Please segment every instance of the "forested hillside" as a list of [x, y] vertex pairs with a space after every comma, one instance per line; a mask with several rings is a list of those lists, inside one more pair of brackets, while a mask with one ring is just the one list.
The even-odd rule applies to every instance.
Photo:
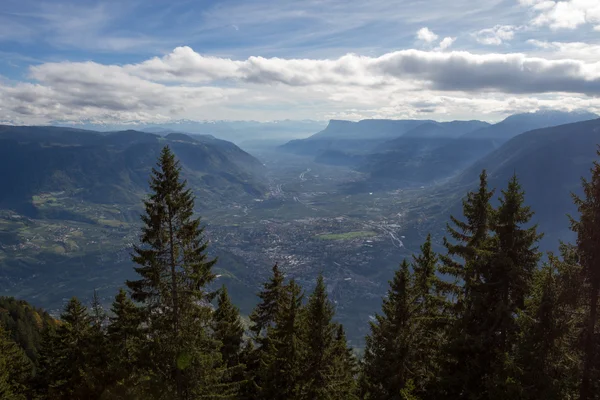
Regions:
[[[4, 298], [0, 304], [11, 316], [0, 319], [0, 397], [10, 399], [319, 399], [537, 399], [600, 399], [600, 338], [597, 308], [600, 289], [600, 256], [598, 249], [600, 206], [600, 164], [593, 164], [591, 180], [583, 182], [583, 196], [573, 198], [578, 212], [571, 221], [576, 242], [562, 245], [560, 254], [550, 254], [544, 264], [537, 246], [543, 234], [530, 222], [534, 214], [516, 175], [512, 174], [497, 193], [489, 188], [486, 170], [479, 174], [479, 187], [463, 199], [462, 214], [450, 218], [443, 253], [435, 253], [429, 235], [416, 255], [401, 262], [382, 302], [381, 312], [372, 318], [365, 348], [355, 352], [347, 344], [343, 326], [335, 321], [336, 305], [329, 299], [326, 280], [320, 274], [310, 294], [275, 265], [259, 294], [260, 301], [250, 316], [250, 327], [242, 323], [237, 307], [232, 303], [225, 287], [211, 293], [207, 286], [216, 278], [212, 270], [217, 260], [209, 258], [201, 220], [193, 217], [194, 198], [181, 177], [182, 167], [169, 147], [163, 149], [150, 179], [151, 194], [145, 202], [141, 238], [132, 251], [137, 277], [126, 282], [108, 311], [96, 299], [88, 308], [76, 298], [70, 299], [57, 323], [25, 304]], [[14, 323], [33, 328], [42, 339], [21, 340]], [[30, 342], [38, 354], [35, 358], [24, 355]]]

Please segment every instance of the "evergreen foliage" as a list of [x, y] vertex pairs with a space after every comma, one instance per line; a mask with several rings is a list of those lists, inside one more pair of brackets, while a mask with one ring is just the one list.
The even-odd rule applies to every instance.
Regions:
[[145, 213], [142, 217], [143, 226], [140, 245], [135, 246], [133, 260], [139, 266], [135, 268], [141, 279], [127, 282], [133, 300], [139, 302], [142, 321], [145, 326], [144, 357], [150, 392], [159, 398], [189, 399], [198, 396], [211, 397], [223, 395], [221, 357], [218, 343], [209, 336], [211, 313], [209, 305], [210, 296], [205, 287], [215, 278], [211, 268], [217, 261], [209, 259], [206, 253], [208, 244], [204, 238], [200, 218], [193, 218], [194, 198], [190, 189], [186, 188], [186, 182], [180, 180], [181, 166], [167, 145], [160, 154], [157, 168], [153, 168], [150, 183], [151, 194], [145, 204]]
[[584, 358], [582, 379], [580, 391], [580, 400], [584, 400], [600, 398], [600, 386], [597, 382], [600, 378], [600, 355], [598, 351], [598, 302], [600, 293], [600, 168], [600, 164], [596, 160], [591, 170], [591, 181], [582, 178], [582, 185], [584, 194], [583, 198], [572, 196], [580, 214], [580, 220], [571, 219], [573, 231], [577, 234], [577, 246], [579, 258], [583, 270], [584, 282], [587, 293], [585, 302], [586, 312], [586, 321], [584, 345]]
[[267, 349], [259, 371], [261, 387], [259, 393], [260, 399], [285, 400], [298, 400], [303, 398], [302, 363], [306, 351], [303, 340], [303, 310], [302, 303], [304, 295], [301, 287], [292, 279], [284, 288], [280, 305], [277, 310], [275, 317], [274, 326], [267, 328], [267, 335], [269, 339], [266, 343]]
[[488, 189], [486, 172], [481, 173], [479, 190], [468, 194], [463, 204], [464, 221], [453, 217], [444, 243], [447, 254], [435, 254], [430, 234], [410, 262], [405, 258], [390, 283], [380, 311], [371, 322], [362, 360], [358, 362], [335, 315], [322, 274], [305, 304], [303, 288], [293, 279], [287, 282], [276, 263], [258, 296], [260, 301], [251, 315], [249, 332], [245, 332], [239, 313], [224, 285], [217, 293], [215, 310], [210, 306], [215, 294], [208, 289], [214, 277], [200, 220], [193, 218], [194, 198], [179, 177], [180, 166], [169, 149], [165, 148], [152, 174], [141, 239], [132, 256], [140, 279], [126, 282], [130, 292], [120, 289], [109, 312], [105, 312], [95, 291], [89, 310], [75, 297], [67, 303], [58, 322], [26, 303], [0, 297], [0, 399], [192, 399], [339, 400], [520, 399], [525, 400], [600, 399], [600, 346], [597, 307], [600, 285], [600, 206], [600, 164], [594, 164], [591, 182], [584, 181], [584, 198], [575, 198], [581, 219], [571, 221], [577, 237], [576, 245], [561, 244], [559, 257], [551, 253], [541, 266], [537, 243], [540, 238], [516, 175], [511, 178], [495, 209], [489, 204], [494, 191]]

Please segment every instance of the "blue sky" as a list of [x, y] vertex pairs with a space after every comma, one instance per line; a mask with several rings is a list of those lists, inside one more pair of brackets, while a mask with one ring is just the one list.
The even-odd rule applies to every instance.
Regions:
[[16, 123], [46, 123], [50, 121], [159, 122], [174, 119], [282, 119], [377, 118], [498, 119], [513, 112], [550, 108], [600, 110], [600, 2], [596, 0], [567, 0], [560, 2], [545, 0], [472, 0], [254, 1], [62, 1], [2, 0], [0, 15], [0, 121]]

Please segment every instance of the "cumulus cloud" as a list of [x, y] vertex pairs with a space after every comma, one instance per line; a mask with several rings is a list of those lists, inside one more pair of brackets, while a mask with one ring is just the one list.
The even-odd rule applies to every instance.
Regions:
[[445, 37], [439, 44], [437, 48], [439, 50], [445, 50], [449, 48], [455, 42], [456, 38], [450, 37]]
[[437, 40], [438, 39], [438, 35], [433, 32], [426, 27], [424, 27], [418, 30], [416, 35], [417, 39], [423, 41], [427, 43], [431, 43]]
[[[285, 118], [313, 118], [318, 115], [356, 110], [383, 109], [394, 103], [394, 109], [404, 117], [428, 110], [436, 113], [483, 111], [472, 104], [494, 97], [493, 108], [502, 109], [499, 105], [506, 97], [523, 98], [554, 97], [546, 102], [561, 105], [561, 98], [589, 98], [590, 104], [598, 104], [600, 92], [600, 62], [592, 57], [578, 60], [574, 57], [533, 57], [522, 54], [477, 54], [461, 51], [436, 51], [404, 50], [373, 57], [350, 54], [334, 59], [293, 59], [254, 57], [238, 60], [200, 55], [188, 47], [178, 47], [168, 54], [135, 64], [107, 65], [91, 62], [44, 63], [29, 68], [30, 82], [0, 81], [0, 120], [14, 120], [20, 118], [31, 120], [69, 119], [160, 120], [177, 117], [194, 118], [250, 118], [262, 109]], [[540, 42], [532, 44], [552, 54], [577, 50], [573, 45]], [[445, 100], [437, 106], [423, 107], [410, 102], [418, 97], [421, 102], [434, 97], [453, 100]], [[449, 47], [455, 39], [447, 37], [440, 42], [440, 49]], [[288, 111], [279, 111], [285, 103]]]
[[582, 25], [600, 23], [600, 2], [597, 0], [568, 0], [560, 1], [538, 0], [520, 0], [521, 4], [531, 8], [536, 15], [531, 22], [533, 26], [548, 26], [552, 29], [575, 29]]
[[516, 27], [511, 25], [496, 25], [495, 27], [481, 30], [475, 33], [474, 35], [477, 42], [487, 45], [501, 45], [503, 42], [512, 40], [514, 38]]
[[349, 54], [333, 60], [293, 59], [253, 57], [240, 61], [202, 56], [188, 47], [182, 47], [163, 57], [138, 64], [120, 67], [114, 66], [102, 66], [91, 63], [44, 64], [32, 69], [32, 77], [43, 81], [48, 74], [67, 80], [86, 74], [105, 77], [110, 81], [110, 77], [125, 74], [154, 81], [203, 82], [210, 80], [230, 80], [256, 84], [300, 86], [323, 85], [352, 85], [367, 86], [394, 85], [403, 81], [418, 81], [426, 87], [442, 90], [461, 90], [465, 91], [492, 90], [508, 93], [568, 92], [590, 94], [600, 94], [600, 62], [590, 63], [570, 59], [552, 60], [527, 56], [523, 54], [475, 54], [467, 52], [448, 52], [408, 50], [387, 53], [379, 57], [371, 57]]
[[581, 42], [554, 42], [542, 41], [531, 39], [526, 42], [540, 49], [545, 50], [544, 54], [546, 58], [561, 59], [573, 59], [582, 60], [590, 62], [595, 62], [600, 60], [600, 44], [592, 44]]

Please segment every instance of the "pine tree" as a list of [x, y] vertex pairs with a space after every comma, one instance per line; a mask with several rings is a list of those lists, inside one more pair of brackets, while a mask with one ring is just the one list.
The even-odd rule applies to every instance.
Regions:
[[13, 400], [24, 400], [28, 398], [29, 391], [29, 387], [33, 365], [19, 346], [9, 338], [8, 334], [0, 324], [0, 399]]
[[535, 271], [533, 288], [527, 300], [525, 309], [519, 313], [517, 321], [520, 334], [517, 344], [517, 363], [520, 371], [519, 386], [524, 389], [518, 393], [518, 398], [529, 400], [545, 399], [550, 400], [558, 400], [576, 398], [579, 375], [579, 367], [577, 346], [578, 338], [580, 291], [580, 267], [574, 257], [575, 252], [565, 244], [561, 246], [562, 260], [550, 253], [548, 262], [541, 270]]
[[145, 203], [145, 213], [142, 217], [143, 226], [140, 245], [134, 247], [133, 261], [140, 266], [135, 268], [141, 279], [127, 282], [133, 299], [140, 303], [147, 327], [149, 367], [155, 395], [183, 399], [200, 396], [222, 395], [220, 360], [217, 343], [208, 336], [210, 321], [209, 297], [204, 287], [214, 279], [212, 268], [217, 259], [210, 260], [206, 253], [208, 244], [204, 238], [200, 219], [193, 219], [194, 198], [185, 181], [180, 180], [181, 166], [167, 145], [160, 154], [157, 168], [153, 168], [150, 182], [151, 194]]
[[336, 359], [334, 355], [336, 348], [336, 335], [337, 327], [333, 322], [334, 308], [327, 296], [323, 276], [319, 274], [316, 286], [308, 301], [306, 308], [304, 325], [306, 329], [305, 335], [306, 349], [303, 362], [303, 377], [304, 395], [306, 399], [324, 400], [336, 398], [336, 391], [340, 389], [340, 385], [348, 382], [340, 382], [336, 380]]
[[[444, 244], [448, 254], [440, 257], [443, 265], [440, 269], [442, 273], [455, 277], [461, 284], [449, 287], [448, 291], [456, 296], [459, 314], [467, 312], [470, 306], [469, 299], [473, 299], [472, 292], [477, 290], [486, 262], [487, 256], [486, 247], [489, 241], [490, 231], [494, 216], [494, 211], [489, 202], [495, 192], [487, 189], [487, 174], [484, 169], [480, 175], [480, 184], [477, 192], [469, 192], [463, 203], [463, 214], [466, 221], [461, 221], [454, 216], [450, 216], [451, 222], [457, 227], [446, 226], [452, 242], [444, 237]], [[454, 258], [463, 258], [462, 263]]]
[[267, 328], [266, 355], [261, 362], [261, 367], [259, 372], [261, 385], [258, 398], [273, 400], [297, 400], [302, 399], [302, 362], [305, 350], [303, 341], [302, 310], [303, 293], [299, 285], [293, 280], [284, 286], [284, 291], [280, 305], [277, 309], [274, 326]]
[[348, 346], [344, 329], [341, 324], [337, 324], [334, 344], [331, 356], [333, 359], [333, 377], [332, 381], [336, 383], [331, 398], [337, 400], [359, 400], [356, 378], [358, 371], [358, 367], [356, 358], [353, 353], [352, 348]]
[[362, 364], [361, 389], [362, 397], [366, 400], [383, 400], [399, 398], [400, 393], [412, 385], [411, 372], [412, 366], [411, 362], [414, 350], [413, 343], [415, 334], [411, 319], [413, 310], [411, 306], [412, 295], [411, 290], [412, 282], [408, 263], [405, 259], [396, 273], [385, 298], [383, 302], [381, 315], [377, 314], [374, 322], [370, 322], [371, 333], [367, 336], [364, 356]]
[[218, 341], [223, 363], [226, 368], [226, 377], [224, 381], [230, 384], [239, 391], [237, 398], [245, 394], [247, 383], [245, 380], [245, 363], [242, 345], [243, 339], [244, 329], [241, 322], [238, 308], [233, 305], [227, 291], [226, 287], [223, 285], [219, 292], [216, 309], [212, 315], [212, 325], [213, 337]]
[[94, 290], [90, 311], [90, 319], [91, 327], [89, 333], [88, 344], [85, 349], [82, 349], [86, 358], [86, 369], [84, 378], [88, 387], [94, 392], [99, 394], [104, 392], [108, 384], [109, 378], [109, 353], [105, 325], [107, 320], [107, 316], [101, 304], [97, 290]]
[[419, 255], [413, 255], [412, 269], [414, 278], [412, 291], [413, 295], [411, 301], [415, 303], [411, 323], [419, 333], [415, 336], [414, 351], [414, 357], [412, 369], [415, 395], [423, 399], [434, 398], [436, 382], [439, 377], [439, 365], [441, 354], [441, 348], [445, 343], [445, 332], [448, 322], [446, 311], [448, 307], [447, 301], [443, 293], [445, 285], [437, 275], [439, 267], [437, 254], [432, 249], [431, 235], [429, 234], [421, 247]]
[[143, 369], [141, 360], [143, 356], [142, 352], [144, 340], [144, 331], [141, 325], [140, 311], [127, 295], [126, 291], [121, 288], [116, 296], [111, 308], [112, 315], [107, 330], [108, 353], [110, 361], [109, 366], [110, 379], [107, 391], [111, 396], [131, 399], [136, 398], [144, 381]]
[[584, 346], [584, 354], [582, 378], [580, 392], [580, 400], [586, 400], [597, 398], [594, 393], [599, 392], [600, 388], [593, 388], [593, 381], [598, 381], [598, 376], [593, 376], [600, 371], [595, 371], [595, 364], [599, 364], [597, 350], [598, 332], [598, 302], [600, 294], [600, 170], [600, 164], [595, 160], [591, 173], [591, 181], [582, 178], [584, 197], [572, 196], [580, 215], [580, 220], [571, 219], [572, 230], [577, 234], [577, 245], [580, 262], [583, 268], [584, 283], [588, 292], [586, 304], [587, 312]]
[[44, 345], [41, 352], [40, 369], [39, 375], [43, 381], [39, 391], [44, 397], [51, 399], [89, 399], [98, 398], [101, 394], [90, 384], [89, 375], [90, 371], [89, 364], [89, 354], [91, 334], [91, 319], [85, 306], [76, 298], [72, 298], [66, 305], [56, 332], [47, 328], [44, 338]]
[[524, 194], [516, 176], [513, 175], [502, 195], [492, 228], [494, 235], [492, 242], [493, 255], [488, 269], [483, 272], [482, 294], [483, 300], [478, 319], [484, 335], [481, 340], [488, 348], [494, 349], [495, 354], [490, 354], [490, 371], [486, 371], [487, 389], [490, 398], [496, 397], [500, 399], [510, 397], [512, 392], [520, 392], [519, 388], [515, 386], [514, 347], [518, 330], [516, 319], [517, 314], [524, 309], [525, 301], [531, 290], [533, 275], [541, 256], [536, 244], [542, 236], [537, 233], [537, 226], [526, 228], [534, 213], [524, 204]]
[[450, 217], [456, 228], [447, 225], [447, 229], [452, 241], [444, 239], [447, 255], [440, 256], [442, 263], [440, 272], [455, 278], [455, 282], [447, 287], [446, 291], [454, 301], [450, 310], [452, 320], [448, 331], [449, 339], [443, 350], [447, 358], [442, 361], [441, 384], [441, 391], [437, 398], [453, 399], [457, 398], [474, 399], [485, 393], [485, 381], [494, 360], [493, 351], [487, 342], [489, 337], [480, 320], [488, 311], [484, 300], [485, 290], [482, 279], [489, 269], [493, 252], [490, 234], [490, 230], [494, 221], [495, 213], [489, 202], [494, 192], [487, 189], [487, 175], [485, 169], [480, 176], [480, 183], [478, 191], [469, 193], [463, 203], [464, 222], [454, 217]]
[[227, 291], [226, 287], [223, 285], [219, 292], [217, 307], [212, 316], [213, 321], [212, 325], [214, 338], [221, 343], [220, 350], [224, 364], [230, 368], [238, 366], [240, 362], [240, 356], [242, 349], [243, 336], [244, 330], [240, 320], [239, 309], [233, 305]]
[[278, 312], [283, 300], [285, 288], [283, 275], [277, 263], [272, 268], [272, 275], [267, 282], [264, 283], [261, 291], [257, 296], [261, 299], [249, 317], [252, 324], [250, 329], [254, 343], [248, 343], [244, 352], [244, 358], [246, 366], [246, 383], [243, 389], [245, 399], [252, 399], [257, 397], [262, 385], [260, 378], [265, 375], [264, 370], [268, 362], [269, 337], [266, 334], [269, 328], [272, 328]]
[[283, 293], [284, 285], [284, 279], [283, 275], [279, 269], [277, 262], [272, 269], [272, 275], [268, 282], [264, 283], [262, 291], [258, 295], [260, 301], [251, 314], [250, 319], [253, 324], [250, 329], [254, 334], [255, 338], [260, 342], [260, 338], [264, 331], [274, 322]]

